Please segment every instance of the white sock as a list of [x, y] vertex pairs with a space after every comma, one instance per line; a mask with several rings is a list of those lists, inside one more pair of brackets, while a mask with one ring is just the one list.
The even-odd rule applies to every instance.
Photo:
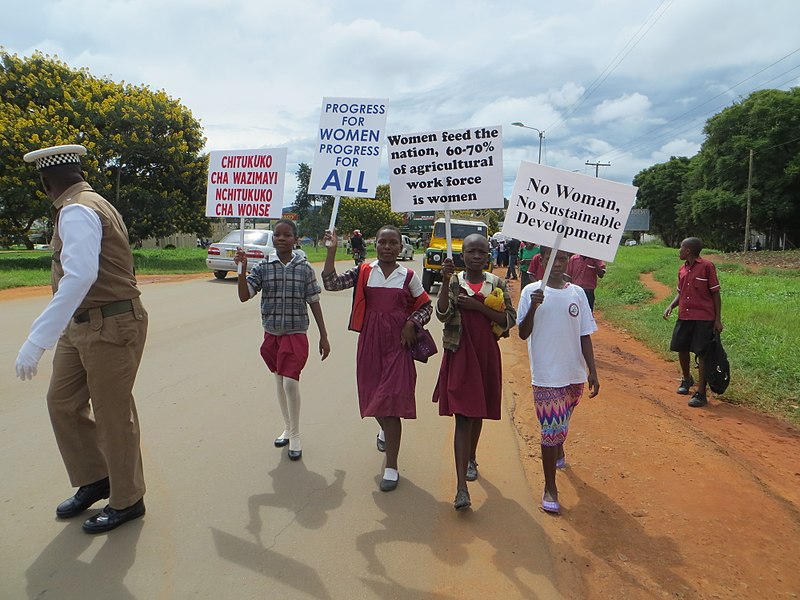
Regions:
[[284, 422], [285, 428], [283, 432], [279, 437], [281, 439], [289, 439], [290, 420], [286, 394], [284, 390], [284, 377], [276, 374], [275, 376], [276, 380], [276, 395]]
[[384, 442], [385, 442], [385, 434], [383, 429], [380, 429], [378, 436], [378, 440], [379, 439]]
[[284, 390], [287, 398], [287, 402], [289, 417], [289, 449], [293, 451], [301, 451], [299, 423], [301, 402], [299, 388], [299, 381], [284, 376], [283, 380]]
[[399, 480], [399, 474], [398, 470], [391, 468], [385, 468], [383, 478], [384, 479], [392, 481], [396, 481]]

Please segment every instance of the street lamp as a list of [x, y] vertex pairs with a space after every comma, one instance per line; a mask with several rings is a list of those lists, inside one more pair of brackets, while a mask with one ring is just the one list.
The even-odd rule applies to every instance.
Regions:
[[545, 132], [534, 127], [527, 126], [520, 122], [514, 122], [510, 125], [525, 128], [537, 131], [539, 135], [539, 146], [538, 159], [538, 163], [541, 164], [542, 143]]

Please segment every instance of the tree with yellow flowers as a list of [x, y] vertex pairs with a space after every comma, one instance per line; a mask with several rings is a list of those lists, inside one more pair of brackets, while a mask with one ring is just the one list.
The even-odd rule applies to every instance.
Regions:
[[88, 149], [83, 166], [92, 187], [117, 207], [126, 222], [132, 242], [151, 237], [162, 237], [178, 232], [208, 235], [210, 226], [204, 216], [207, 156], [200, 153], [205, 142], [200, 125], [189, 110], [162, 90], [153, 91], [146, 87], [117, 82], [93, 76], [85, 69], [74, 69], [57, 59], [37, 52], [27, 59], [0, 50], [0, 244], [23, 243], [30, 247], [28, 236], [34, 223], [51, 220], [51, 206], [41, 189], [37, 173], [21, 159], [25, 153], [45, 146], [80, 143]]

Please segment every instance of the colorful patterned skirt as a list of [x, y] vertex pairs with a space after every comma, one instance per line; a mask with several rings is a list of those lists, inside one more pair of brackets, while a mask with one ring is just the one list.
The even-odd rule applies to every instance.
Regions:
[[541, 445], [551, 447], [563, 444], [567, 436], [571, 414], [579, 402], [583, 392], [584, 384], [580, 383], [557, 388], [532, 386], [536, 411], [541, 427]]

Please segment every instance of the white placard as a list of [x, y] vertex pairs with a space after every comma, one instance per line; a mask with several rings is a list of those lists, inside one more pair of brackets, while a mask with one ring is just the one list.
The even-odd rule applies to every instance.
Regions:
[[287, 153], [287, 148], [211, 151], [209, 158], [209, 168], [207, 188], [206, 216], [211, 217], [280, 219], [282, 215]]
[[[502, 233], [520, 240], [529, 241], [552, 247], [559, 233], [563, 234], [560, 249], [607, 261], [613, 261], [629, 214], [637, 192], [636, 187], [542, 165], [523, 161], [520, 166], [503, 225]], [[562, 222], [566, 215], [567, 223]]]
[[389, 162], [392, 211], [407, 212], [442, 210], [467, 210], [503, 207], [502, 127], [492, 126], [395, 135], [387, 135]]
[[317, 143], [308, 193], [326, 195], [375, 198], [387, 113], [388, 99], [340, 98], [323, 98]]

